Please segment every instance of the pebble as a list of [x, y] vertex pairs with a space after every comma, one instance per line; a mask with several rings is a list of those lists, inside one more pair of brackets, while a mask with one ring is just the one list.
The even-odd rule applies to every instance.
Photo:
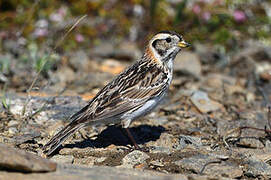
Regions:
[[100, 163], [106, 160], [108, 158], [106, 157], [99, 157], [101, 158], [97, 158], [95, 161], [95, 162]]
[[17, 128], [13, 127], [12, 127], [8, 129], [8, 133], [11, 135], [13, 135], [17, 133], [18, 133], [18, 132]]
[[18, 121], [14, 120], [11, 120], [10, 122], [9, 120], [8, 127], [17, 126], [19, 124]]
[[151, 149], [150, 150], [151, 153], [163, 153], [168, 154], [168, 155], [172, 153], [172, 150], [170, 148], [158, 146], [156, 146]]
[[200, 146], [202, 146], [201, 139], [197, 137], [189, 136], [181, 135], [179, 138], [179, 145], [175, 148], [178, 149], [183, 149], [187, 147], [188, 146], [192, 146], [198, 148]]
[[126, 155], [122, 160], [122, 165], [118, 167], [133, 168], [135, 165], [145, 163], [145, 160], [149, 158], [150, 158], [147, 154], [143, 152], [138, 150], [134, 150], [134, 151]]
[[221, 109], [223, 109], [223, 105], [217, 102], [210, 99], [209, 98], [206, 92], [200, 91], [195, 91], [191, 97], [192, 98], [190, 98], [192, 102], [200, 112], [205, 113], [211, 112], [214, 111]]
[[256, 177], [259, 176], [263, 175], [266, 176], [271, 176], [271, 169], [270, 165], [264, 162], [258, 160], [254, 158], [250, 158], [245, 162], [244, 163], [247, 167], [247, 171], [244, 173], [248, 176]]
[[271, 64], [268, 62], [263, 62], [265, 63], [260, 63], [256, 65], [255, 71], [256, 75], [258, 75], [262, 80], [266, 80], [267, 81], [271, 80]]
[[89, 157], [79, 158], [77, 158], [75, 159], [73, 164], [84, 165], [91, 167], [94, 165], [96, 157], [90, 156]]
[[74, 161], [74, 157], [71, 155], [64, 155], [66, 156], [60, 155], [55, 155], [50, 159], [55, 162], [60, 163], [72, 164]]
[[[69, 61], [72, 67], [76, 69], [82, 70], [86, 70], [87, 64], [89, 60], [89, 59], [85, 51], [80, 50], [73, 53], [72, 53], [70, 58]], [[71, 78], [70, 75], [69, 78]]]

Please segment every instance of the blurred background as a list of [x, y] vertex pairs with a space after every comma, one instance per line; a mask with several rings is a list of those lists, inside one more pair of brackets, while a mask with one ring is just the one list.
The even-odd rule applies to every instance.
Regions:
[[[131, 158], [127, 163], [136, 164], [135, 168], [146, 169], [168, 173], [208, 174], [213, 176], [237, 179], [252, 179], [261, 178], [270, 179], [271, 165], [271, 82], [271, 0], [265, 0], [61, 0], [0, 0], [0, 142], [37, 154], [41, 152], [42, 145], [69, 121], [68, 117], [79, 110], [102, 88], [128, 66], [141, 57], [147, 42], [153, 35], [162, 30], [173, 30], [182, 35], [186, 41], [193, 45], [189, 48], [184, 49], [177, 56], [174, 63], [174, 75], [168, 96], [156, 111], [141, 119], [132, 123], [131, 128], [139, 144], [151, 148], [151, 154], [145, 155], [128, 155], [142, 160], [138, 162]], [[91, 165], [120, 166], [128, 152], [122, 148], [130, 143], [117, 127], [90, 127], [75, 134], [60, 154], [58, 162]], [[15, 158], [18, 156], [8, 155]], [[124, 163], [122, 167], [127, 167]]]
[[[163, 30], [172, 30], [183, 35], [185, 39], [193, 45], [184, 56], [189, 62], [180, 62], [176, 65], [177, 72], [191, 75], [197, 78], [210, 72], [219, 72], [224, 71], [232, 76], [239, 75], [246, 76], [254, 73], [255, 67], [249, 67], [255, 61], [263, 61], [270, 58], [270, 52], [265, 49], [271, 45], [271, 5], [270, 1], [258, 0], [154, 0], [147, 1], [139, 0], [69, 0], [65, 1], [31, 0], [0, 0], [0, 84], [3, 91], [25, 93], [38, 73], [38, 78], [31, 90], [33, 96], [37, 90], [40, 96], [43, 91], [47, 94], [56, 94], [60, 92], [72, 95], [80, 94], [89, 99], [104, 85], [135, 60], [140, 58], [147, 41], [157, 32]], [[239, 61], [241, 57], [250, 55], [250, 53], [254, 53], [248, 61]], [[261, 68], [261, 73], [270, 67], [270, 60]], [[263, 47], [259, 53], [250, 51], [259, 46]], [[252, 48], [246, 52], [240, 51], [248, 47]], [[71, 27], [76, 24], [75, 28], [68, 32]], [[84, 15], [88, 16], [78, 22]], [[227, 71], [231, 66], [236, 67]], [[270, 74], [265, 74], [268, 79]]]

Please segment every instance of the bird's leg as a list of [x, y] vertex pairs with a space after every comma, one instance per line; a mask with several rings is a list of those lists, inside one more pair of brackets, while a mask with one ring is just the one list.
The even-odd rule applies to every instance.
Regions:
[[124, 128], [126, 131], [128, 136], [133, 144], [134, 144], [135, 148], [136, 149], [140, 149], [140, 148], [136, 142], [129, 129], [128, 128]]

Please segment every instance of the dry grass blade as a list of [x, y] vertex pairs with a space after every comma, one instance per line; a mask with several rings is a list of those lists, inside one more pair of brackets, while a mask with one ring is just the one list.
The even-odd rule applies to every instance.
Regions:
[[73, 25], [62, 37], [56, 44], [53, 50], [53, 51], [50, 52], [48, 56], [46, 56], [46, 58], [40, 69], [35, 77], [27, 91], [28, 96], [23, 108], [22, 113], [22, 115], [24, 115], [26, 110], [26, 108], [28, 104], [30, 101], [30, 93], [38, 78], [43, 69], [49, 58], [54, 52], [61, 44], [73, 29], [75, 29], [78, 24], [86, 17], [87, 17], [87, 15], [83, 15], [85, 16], [80, 17]]
[[65, 39], [72, 30], [85, 18], [87, 17], [87, 15], [83, 15], [85, 16], [80, 17], [73, 25], [62, 37], [56, 44], [53, 50], [56, 50], [59, 46]]
[[268, 108], [267, 117], [269, 128], [270, 130], [271, 128], [271, 105], [269, 104], [268, 103], [267, 108]]
[[[223, 137], [223, 141], [227, 148], [229, 148], [230, 147], [227, 142], [228, 139], [235, 138], [239, 138], [241, 136], [241, 132], [240, 128], [236, 128], [229, 130]], [[237, 132], [239, 133], [235, 136], [230, 136], [228, 135], [235, 133], [233, 132]]]
[[6, 96], [6, 93], [7, 85], [5, 82], [2, 92], [3, 95], [2, 96], [1, 102], [4, 109], [9, 113], [10, 113], [10, 105]]

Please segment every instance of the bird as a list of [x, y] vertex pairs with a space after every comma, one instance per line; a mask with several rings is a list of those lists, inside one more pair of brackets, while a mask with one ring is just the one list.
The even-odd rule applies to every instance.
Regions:
[[182, 49], [190, 46], [190, 44], [185, 41], [182, 36], [173, 31], [160, 31], [153, 36], [147, 44], [142, 57], [133, 64], [127, 68], [97, 93], [93, 99], [89, 101], [87, 105], [70, 117], [71, 122], [56, 134], [48, 143], [43, 146], [43, 152], [46, 156], [50, 156], [66, 139], [80, 129], [87, 126], [91, 126], [99, 124], [108, 125], [121, 125], [126, 131], [128, 136], [136, 149], [140, 149], [133, 137], [128, 128], [133, 121], [151, 112], [163, 99], [167, 93], [172, 80], [174, 60], [176, 56]]

